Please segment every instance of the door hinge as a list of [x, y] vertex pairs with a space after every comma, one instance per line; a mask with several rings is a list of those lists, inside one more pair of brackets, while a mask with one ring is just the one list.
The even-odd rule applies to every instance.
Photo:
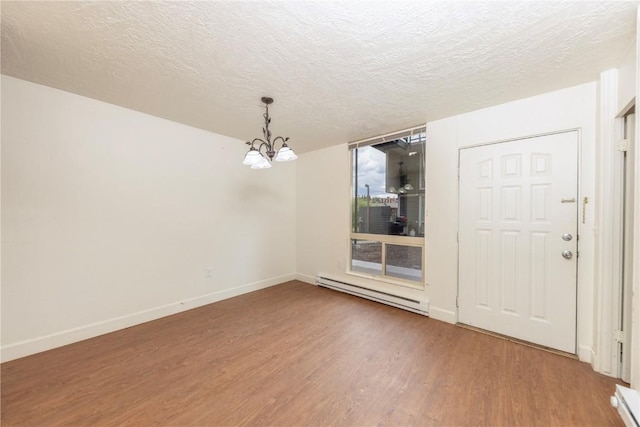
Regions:
[[457, 232], [456, 235], [456, 240], [459, 244], [459, 232]]
[[459, 308], [459, 298], [460, 297], [456, 296], [456, 308]]
[[624, 139], [619, 142], [617, 147], [619, 152], [627, 152], [629, 149], [629, 141], [628, 139]]
[[619, 330], [615, 330], [613, 333], [613, 340], [619, 343], [624, 343], [624, 335], [623, 331]]

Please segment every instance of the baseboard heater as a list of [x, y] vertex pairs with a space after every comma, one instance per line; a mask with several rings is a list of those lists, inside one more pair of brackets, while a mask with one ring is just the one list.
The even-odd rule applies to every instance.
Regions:
[[428, 302], [416, 300], [366, 288], [356, 285], [336, 280], [321, 276], [316, 277], [316, 285], [327, 288], [347, 293], [356, 296], [392, 306], [409, 311], [428, 316]]

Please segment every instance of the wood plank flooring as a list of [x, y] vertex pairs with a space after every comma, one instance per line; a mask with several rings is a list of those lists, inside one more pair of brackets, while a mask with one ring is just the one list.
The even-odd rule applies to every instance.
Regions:
[[617, 381], [593, 372], [588, 364], [372, 302], [299, 282], [290, 282], [75, 344], [6, 363], [1, 366], [1, 422], [3, 426], [225, 426], [250, 425], [299, 426], [437, 425], [458, 426], [485, 425], [508, 426], [610, 426], [623, 424], [608, 402]]

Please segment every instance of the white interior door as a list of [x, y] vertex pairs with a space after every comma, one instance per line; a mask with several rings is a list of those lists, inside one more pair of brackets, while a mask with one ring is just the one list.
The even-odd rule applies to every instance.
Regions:
[[576, 297], [578, 193], [577, 189], [578, 133], [573, 131], [460, 150], [459, 215], [459, 322], [570, 353], [576, 353]]

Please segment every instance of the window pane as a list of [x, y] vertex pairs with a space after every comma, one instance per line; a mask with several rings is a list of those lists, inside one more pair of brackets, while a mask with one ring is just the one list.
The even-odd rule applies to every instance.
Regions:
[[380, 275], [382, 274], [382, 243], [377, 241], [359, 240], [352, 239], [352, 248], [351, 271], [355, 271], [369, 274]]
[[352, 150], [353, 152], [353, 166], [352, 187], [354, 192], [352, 200], [352, 231], [356, 233], [364, 233], [388, 235], [424, 236], [424, 215], [425, 209], [424, 200], [424, 161], [425, 133]]
[[386, 259], [386, 275], [407, 280], [422, 282], [422, 248], [420, 247], [386, 244]]

